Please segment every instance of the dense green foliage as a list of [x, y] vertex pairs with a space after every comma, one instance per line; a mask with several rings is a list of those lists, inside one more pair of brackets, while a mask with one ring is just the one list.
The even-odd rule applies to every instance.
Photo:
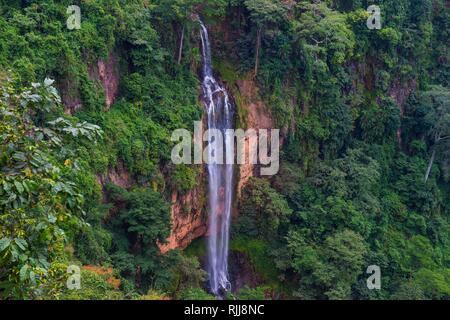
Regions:
[[[368, 30], [366, 8], [374, 2], [363, 0], [283, 1], [273, 0], [132, 0], [75, 1], [81, 8], [81, 30], [66, 29], [67, 7], [74, 1], [0, 0], [0, 298], [22, 299], [213, 299], [204, 289], [206, 275], [200, 262], [205, 251], [198, 247], [161, 254], [159, 247], [169, 235], [172, 224], [170, 210], [173, 192], [183, 195], [200, 183], [201, 166], [174, 166], [170, 161], [171, 131], [181, 128], [192, 129], [193, 122], [202, 119], [198, 75], [201, 61], [196, 13], [210, 28], [216, 69], [232, 93], [238, 109], [236, 124], [246, 126], [247, 103], [236, 83], [244, 79], [258, 87], [258, 97], [283, 135], [280, 173], [270, 178], [251, 178], [235, 205], [239, 215], [232, 224], [231, 249], [246, 256], [264, 283], [255, 288], [244, 287], [235, 296], [241, 299], [264, 299], [270, 296], [309, 299], [446, 299], [450, 298], [449, 179], [450, 104], [448, 52], [449, 12], [444, 0], [380, 0], [382, 29]], [[80, 291], [66, 290], [68, 264], [113, 267], [114, 277], [82, 268], [83, 287]], [[120, 83], [113, 105], [107, 105], [101, 69], [102, 64], [113, 71], [107, 81]], [[365, 268], [375, 264], [381, 267], [382, 290], [367, 290]]]
[[[265, 241], [286, 285], [297, 283], [292, 295], [304, 299], [374, 299], [378, 298], [413, 299], [423, 298], [440, 299], [449, 297], [449, 196], [448, 192], [449, 90], [445, 74], [448, 70], [448, 55], [439, 40], [448, 39], [448, 12], [441, 1], [380, 1], [383, 27], [380, 31], [366, 29], [366, 1], [300, 1], [291, 12], [295, 17], [277, 23], [263, 35], [259, 72], [257, 78], [276, 121], [287, 130], [281, 171], [270, 181], [252, 180], [245, 189], [239, 207], [241, 215], [233, 226], [237, 237], [244, 232]], [[366, 268], [374, 263], [382, 269], [382, 290], [368, 290], [366, 286]], [[240, 47], [241, 69], [250, 68], [252, 59], [251, 45]], [[250, 13], [245, 23], [256, 28], [259, 23], [251, 13], [258, 1], [241, 1]], [[287, 221], [267, 216], [274, 212], [291, 212]], [[250, 33], [239, 40], [248, 43], [257, 43]], [[406, 93], [410, 97], [402, 101], [399, 96]], [[260, 222], [266, 216], [265, 225]]]
[[0, 179], [1, 210], [0, 241], [0, 280], [6, 295], [23, 296], [26, 292], [48, 280], [48, 270], [54, 262], [59, 261], [64, 255], [64, 244], [82, 225], [81, 217], [86, 214], [83, 209], [85, 195], [89, 196], [89, 187], [82, 191], [84, 182], [83, 173], [86, 164], [79, 160], [75, 140], [83, 146], [82, 137], [94, 141], [101, 133], [99, 127], [88, 123], [78, 123], [69, 117], [63, 118], [60, 100], [56, 90], [52, 85], [52, 81], [47, 78], [43, 84], [36, 83], [28, 90], [18, 91], [11, 79], [2, 80], [3, 86], [2, 97], [0, 101], [1, 133], [2, 138], [0, 163], [2, 169]]

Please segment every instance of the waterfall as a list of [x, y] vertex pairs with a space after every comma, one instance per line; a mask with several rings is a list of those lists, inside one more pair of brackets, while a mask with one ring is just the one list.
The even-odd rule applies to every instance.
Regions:
[[[220, 295], [225, 291], [230, 291], [231, 285], [228, 276], [228, 261], [229, 233], [232, 199], [233, 175], [233, 165], [229, 164], [211, 163], [211, 160], [208, 165], [209, 193], [209, 221], [208, 254], [208, 268], [210, 289], [215, 295]], [[221, 131], [225, 141], [221, 141], [221, 147], [223, 147], [223, 159], [230, 149], [226, 145], [233, 142], [232, 137], [225, 136], [225, 130], [233, 127], [234, 109], [226, 89], [219, 84], [214, 77], [212, 70], [210, 46], [207, 29], [203, 23], [199, 20], [201, 28], [202, 55], [203, 59], [202, 85], [204, 102], [208, 118], [208, 129], [216, 129]], [[213, 130], [209, 130], [208, 141], [209, 144], [219, 138], [213, 134]], [[214, 148], [209, 148], [209, 153], [208, 155], [210, 159], [216, 156]]]

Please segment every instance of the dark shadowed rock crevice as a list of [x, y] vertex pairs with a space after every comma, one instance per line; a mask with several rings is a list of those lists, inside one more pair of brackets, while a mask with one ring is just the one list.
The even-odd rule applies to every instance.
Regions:
[[235, 293], [239, 292], [240, 289], [246, 286], [253, 288], [257, 287], [264, 284], [264, 280], [262, 276], [256, 271], [249, 258], [245, 253], [237, 251], [230, 251], [230, 278], [232, 286], [232, 292]]
[[[411, 79], [405, 82], [395, 81], [394, 82], [389, 90], [389, 95], [395, 102], [399, 108], [400, 114], [400, 120], [403, 118], [405, 110], [405, 105], [408, 99], [412, 92], [416, 90], [417, 84], [417, 79]], [[397, 130], [397, 140], [400, 148], [404, 147], [403, 146], [402, 139], [402, 131], [401, 126]]]

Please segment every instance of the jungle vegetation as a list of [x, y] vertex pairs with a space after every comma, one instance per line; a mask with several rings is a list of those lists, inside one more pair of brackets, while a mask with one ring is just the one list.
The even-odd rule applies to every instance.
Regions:
[[[445, 0], [332, 0], [296, 1], [260, 0], [80, 0], [0, 0], [0, 299], [214, 299], [205, 289], [206, 274], [201, 267], [201, 247], [160, 254], [158, 244], [164, 242], [171, 230], [171, 192], [185, 193], [197, 184], [201, 169], [197, 166], [175, 166], [170, 163], [171, 131], [180, 128], [192, 129], [192, 122], [202, 119], [203, 110], [198, 98], [200, 56], [198, 26], [191, 14], [199, 14], [212, 31], [214, 63], [223, 81], [232, 89], [242, 78], [253, 82], [283, 136], [280, 173], [270, 178], [252, 177], [235, 205], [239, 216], [232, 223], [232, 249], [244, 253], [265, 281], [255, 288], [245, 287], [233, 294], [242, 299], [294, 298], [301, 299], [448, 299], [450, 295], [450, 172], [449, 7]], [[92, 67], [112, 54], [116, 57], [120, 76], [119, 94], [108, 109], [103, 88], [92, 76]], [[112, 183], [100, 184], [98, 178], [121, 164], [134, 183], [125, 188]], [[81, 266], [83, 282], [81, 290], [67, 290], [67, 266]], [[366, 267], [378, 264], [382, 273], [382, 290], [368, 290]], [[67, 30], [67, 6], [76, 4], [81, 8], [82, 22], [80, 30]], [[382, 29], [367, 29], [367, 7], [373, 3], [381, 7]], [[245, 125], [245, 111], [238, 90], [233, 90], [241, 123]], [[76, 101], [81, 107], [70, 111], [65, 101]]]

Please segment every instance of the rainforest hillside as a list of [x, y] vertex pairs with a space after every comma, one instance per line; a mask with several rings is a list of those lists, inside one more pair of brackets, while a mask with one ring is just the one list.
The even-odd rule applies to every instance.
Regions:
[[[203, 165], [176, 165], [171, 162], [172, 132], [177, 129], [193, 130], [194, 122], [206, 119], [200, 91], [202, 56], [199, 19], [208, 27], [215, 75], [229, 92], [236, 107], [235, 128], [280, 128], [280, 169], [274, 176], [259, 176], [257, 166], [236, 166], [229, 260], [232, 290], [227, 297], [242, 299], [450, 299], [450, 171], [449, 2], [444, 0], [65, 0], [0, 0], [0, 299], [215, 299], [207, 285], [205, 237], [208, 217], [207, 173]], [[367, 267], [376, 265], [381, 273], [381, 287], [372, 291], [367, 285]], [[370, 4], [380, 6], [381, 28], [368, 28]], [[74, 273], [80, 272], [81, 288], [71, 288]], [[80, 8], [80, 26], [76, 28], [75, 8]]]

